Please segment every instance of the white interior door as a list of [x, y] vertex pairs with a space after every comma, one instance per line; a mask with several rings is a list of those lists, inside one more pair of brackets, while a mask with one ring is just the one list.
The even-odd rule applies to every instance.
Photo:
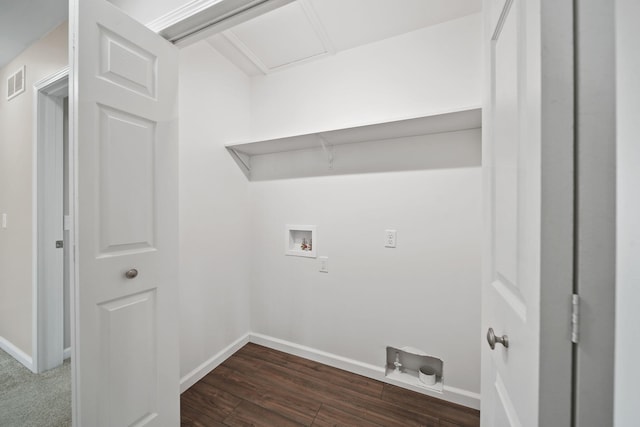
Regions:
[[43, 372], [63, 364], [63, 352], [64, 330], [63, 326], [64, 306], [63, 278], [64, 274], [64, 252], [60, 245], [63, 241], [63, 203], [64, 191], [63, 187], [64, 113], [64, 98], [67, 94], [68, 85], [64, 70], [35, 84], [35, 99], [37, 111], [37, 144], [36, 148], [37, 156], [36, 174], [37, 240], [35, 246], [37, 252], [34, 259], [37, 266], [36, 297], [34, 324], [34, 372]]
[[73, 354], [77, 368], [74, 377], [75, 426], [170, 426], [179, 424], [179, 371], [176, 307], [178, 285], [177, 158], [177, 48], [129, 17], [105, 0], [75, 0], [71, 6], [72, 52], [71, 130], [75, 153], [75, 243], [76, 274]]
[[[489, 427], [516, 426], [569, 426], [571, 417], [571, 351], [570, 314], [572, 286], [573, 148], [572, 12], [570, 0], [488, 0], [484, 3], [487, 80], [487, 93], [483, 117], [483, 146], [485, 214], [485, 258], [482, 297], [482, 325], [487, 337], [482, 344], [482, 425]], [[494, 350], [489, 346], [489, 327], [496, 336]]]
[[48, 124], [48, 130], [55, 132], [55, 135], [49, 135], [45, 142], [43, 171], [45, 180], [43, 187], [44, 192], [43, 221], [43, 237], [41, 243], [43, 254], [43, 265], [39, 267], [39, 271], [42, 275], [42, 292], [38, 294], [38, 307], [42, 307], [43, 320], [38, 331], [38, 348], [44, 351], [38, 351], [37, 371], [41, 372], [54, 368], [62, 364], [63, 360], [64, 341], [63, 328], [64, 308], [63, 291], [64, 267], [64, 251], [62, 245], [64, 240], [63, 223], [63, 133], [64, 120], [63, 113], [63, 97], [48, 97], [44, 102], [52, 104], [48, 110], [49, 116], [45, 120], [54, 122]]

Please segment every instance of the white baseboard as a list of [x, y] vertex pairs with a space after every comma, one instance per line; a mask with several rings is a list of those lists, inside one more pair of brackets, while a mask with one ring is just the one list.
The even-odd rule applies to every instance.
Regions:
[[28, 369], [33, 372], [33, 362], [32, 357], [28, 355], [12, 343], [6, 339], [0, 336], [0, 348], [10, 355]]
[[180, 379], [180, 392], [181, 394], [205, 376], [246, 344], [249, 342], [249, 334], [245, 334], [209, 359]]
[[249, 340], [250, 342], [311, 360], [361, 375], [383, 382], [391, 384], [440, 399], [475, 409], [480, 409], [480, 394], [461, 389], [444, 385], [443, 392], [432, 391], [416, 386], [412, 386], [406, 383], [393, 380], [386, 377], [384, 368], [344, 357], [276, 338], [257, 333], [249, 333]]
[[63, 350], [63, 360], [65, 360], [71, 357], [71, 347], [68, 347]]
[[372, 365], [326, 352], [280, 339], [257, 333], [250, 333], [249, 338], [250, 342], [297, 356], [361, 375], [378, 380], [384, 376], [384, 368]]

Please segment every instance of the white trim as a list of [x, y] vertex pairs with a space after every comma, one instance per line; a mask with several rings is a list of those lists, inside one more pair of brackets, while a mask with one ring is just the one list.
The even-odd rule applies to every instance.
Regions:
[[63, 354], [63, 360], [65, 360], [71, 358], [71, 347], [68, 347], [64, 349]]
[[41, 372], [51, 367], [43, 366], [46, 355], [42, 354], [40, 343], [41, 339], [39, 331], [46, 329], [53, 330], [54, 334], [63, 335], [64, 326], [62, 320], [59, 325], [55, 322], [49, 322], [42, 313], [53, 313], [63, 310], [63, 307], [57, 307], [57, 304], [39, 304], [39, 297], [42, 293], [40, 280], [39, 263], [42, 257], [40, 253], [42, 249], [40, 242], [41, 237], [39, 221], [39, 210], [41, 205], [38, 182], [41, 171], [39, 157], [42, 153], [41, 147], [44, 143], [41, 126], [42, 117], [52, 114], [48, 110], [52, 108], [44, 97], [60, 97], [67, 94], [69, 85], [68, 78], [70, 69], [68, 66], [40, 80], [33, 85], [33, 117], [32, 160], [32, 308], [32, 341], [33, 353], [30, 365], [33, 372]]
[[[70, 70], [70, 66], [66, 66], [54, 73], [40, 80], [33, 85], [36, 90], [41, 90], [58, 82], [62, 79], [69, 76]], [[47, 89], [47, 93], [51, 92]]]
[[166, 39], [178, 45], [184, 45], [194, 43], [207, 37], [292, 2], [293, 0], [240, 0], [233, 3], [216, 0], [193, 0], [193, 1], [166, 14], [150, 22], [146, 26]]
[[146, 24], [148, 28], [157, 33], [161, 32], [169, 27], [178, 23], [206, 10], [206, 9], [224, 0], [194, 0], [165, 14]]
[[76, 220], [78, 211], [77, 194], [77, 156], [76, 137], [78, 129], [78, 52], [76, 46], [79, 28], [79, 0], [69, 0], [69, 20], [68, 24], [69, 32], [69, 56], [70, 68], [69, 72], [68, 125], [68, 166], [69, 186], [68, 190], [69, 206], [69, 214], [71, 218], [71, 227], [69, 233], [70, 255], [69, 259], [70, 327], [71, 355], [71, 393], [72, 427], [79, 427], [81, 410], [79, 396], [81, 391], [79, 385], [80, 365], [78, 331], [80, 326], [79, 317], [80, 308], [78, 300], [79, 289], [78, 284], [78, 254], [75, 247], [75, 241], [78, 225]]
[[380, 380], [380, 377], [384, 377], [384, 368], [362, 362], [309, 347], [266, 335], [252, 332], [250, 335], [250, 342], [287, 353], [334, 367], [345, 370], [374, 379]]
[[403, 382], [396, 381], [386, 377], [384, 368], [341, 356], [319, 350], [280, 339], [257, 333], [249, 333], [250, 342], [311, 360], [387, 383], [413, 391], [457, 404], [476, 409], [480, 409], [480, 394], [462, 389], [445, 385], [442, 393], [426, 389], [422, 387], [409, 385]]
[[[473, 392], [459, 388], [445, 385], [443, 387], [444, 393], [458, 396], [460, 401], [451, 400], [451, 402], [458, 403], [465, 406], [473, 408], [479, 410], [481, 397], [480, 393]], [[469, 402], [467, 404], [462, 402]]]
[[35, 373], [33, 366], [33, 359], [28, 355], [12, 343], [0, 335], [0, 349], [4, 350], [7, 353], [31, 371]]
[[241, 337], [200, 365], [180, 379], [180, 393], [182, 393], [188, 389], [231, 356], [249, 342], [249, 338], [250, 334], [246, 334]]

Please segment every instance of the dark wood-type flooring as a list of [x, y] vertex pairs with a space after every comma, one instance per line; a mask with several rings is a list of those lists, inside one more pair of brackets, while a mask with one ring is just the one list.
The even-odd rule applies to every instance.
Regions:
[[254, 344], [248, 344], [181, 395], [181, 416], [182, 426], [275, 426], [432, 426], [455, 427], [479, 426], [479, 411], [460, 406], [318, 363]]

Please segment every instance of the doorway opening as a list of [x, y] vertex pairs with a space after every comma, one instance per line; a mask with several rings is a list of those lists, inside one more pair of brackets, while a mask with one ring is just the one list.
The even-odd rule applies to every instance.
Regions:
[[35, 118], [33, 199], [33, 267], [34, 271], [33, 314], [33, 372], [39, 373], [58, 367], [69, 357], [71, 348], [70, 317], [70, 235], [68, 152], [68, 82], [69, 68], [65, 68], [35, 84], [34, 98]]

